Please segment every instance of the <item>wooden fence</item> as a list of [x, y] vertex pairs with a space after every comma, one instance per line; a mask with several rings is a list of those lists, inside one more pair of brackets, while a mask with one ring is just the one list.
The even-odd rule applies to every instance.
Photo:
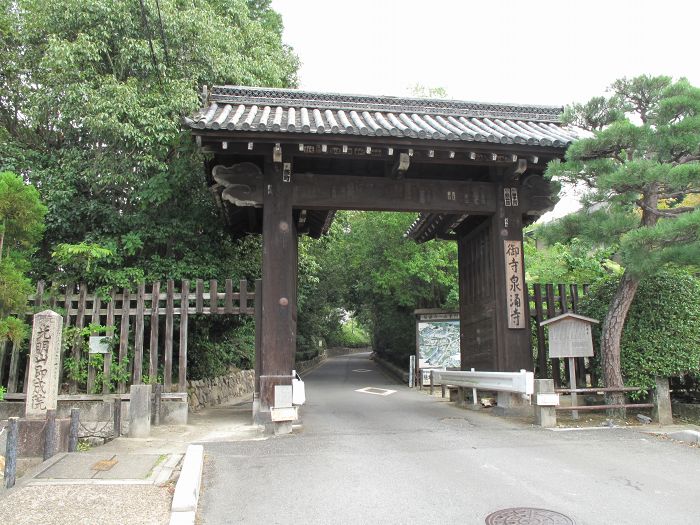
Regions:
[[[85, 285], [52, 286], [47, 288], [44, 282], [39, 282], [35, 294], [29, 296], [29, 309], [26, 313], [30, 322], [32, 313], [48, 308], [62, 312], [64, 317], [64, 331], [68, 327], [84, 328], [92, 324], [107, 326], [107, 337], [116, 336], [115, 351], [120, 366], [127, 366], [129, 380], [118, 381], [117, 393], [126, 393], [129, 384], [138, 384], [144, 382], [144, 372], [148, 373], [148, 382], [155, 383], [162, 365], [162, 381], [165, 392], [172, 392], [175, 385], [177, 392], [185, 392], [187, 377], [187, 343], [189, 315], [255, 315], [254, 301], [259, 301], [255, 290], [249, 290], [247, 281], [241, 279], [238, 291], [234, 291], [233, 280], [227, 279], [221, 292], [217, 280], [205, 281], [198, 279], [192, 284], [187, 279], [176, 284], [172, 279], [166, 282], [163, 290], [160, 282], [139, 285], [135, 291], [128, 289], [114, 290], [106, 297], [90, 292]], [[21, 376], [26, 391], [26, 365], [27, 355], [20, 351], [20, 346], [6, 342], [0, 345], [0, 384], [6, 385], [8, 394], [18, 393]], [[103, 362], [102, 394], [110, 393], [110, 378], [113, 371], [112, 354], [106, 353]], [[97, 371], [94, 367], [88, 366], [85, 388], [88, 394], [94, 391]], [[84, 357], [83, 345], [76, 344], [69, 351], [75, 363]], [[82, 386], [74, 379], [70, 379], [69, 392], [74, 395]], [[6, 383], [3, 383], [6, 357], [9, 353], [10, 357]], [[177, 356], [177, 382], [173, 382], [174, 360]], [[64, 354], [61, 360], [61, 379], [64, 372]], [[173, 355], [177, 331], [177, 355]], [[164, 316], [164, 333], [161, 334], [161, 320]], [[262, 289], [258, 280], [255, 287], [258, 292]], [[143, 363], [147, 356], [146, 371]], [[130, 360], [130, 348], [134, 352]]]
[[[540, 326], [540, 322], [567, 312], [578, 313], [580, 298], [588, 293], [589, 285], [565, 284], [535, 284], [528, 286], [530, 305], [535, 305], [531, 310], [531, 317], [536, 324], [536, 346], [537, 354], [535, 362], [535, 368], [536, 376], [540, 378], [553, 378], [555, 386], [559, 387], [562, 383], [560, 375], [561, 369], [560, 359], [551, 359], [551, 367], [549, 366], [547, 355], [547, 342], [545, 336], [545, 328]], [[590, 366], [586, 368], [585, 358], [577, 358], [576, 366], [579, 381], [584, 385], [586, 371]], [[566, 372], [564, 377], [568, 379], [568, 362], [564, 363]]]

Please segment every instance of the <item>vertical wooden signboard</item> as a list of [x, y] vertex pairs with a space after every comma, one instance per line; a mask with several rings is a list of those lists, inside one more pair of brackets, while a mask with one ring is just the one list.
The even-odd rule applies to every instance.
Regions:
[[508, 328], [513, 329], [521, 329], [526, 328], [529, 319], [528, 310], [528, 306], [525, 301], [525, 287], [523, 271], [523, 265], [522, 242], [518, 240], [505, 240], [504, 245], [506, 280], [506, 288], [508, 320]]

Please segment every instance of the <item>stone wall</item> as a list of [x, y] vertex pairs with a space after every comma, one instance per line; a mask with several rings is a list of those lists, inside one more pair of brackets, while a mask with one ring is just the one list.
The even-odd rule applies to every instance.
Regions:
[[322, 350], [320, 354], [313, 358], [309, 360], [304, 361], [295, 363], [295, 369], [297, 373], [301, 374], [306, 371], [314, 367], [325, 360], [327, 357], [326, 351]]
[[187, 385], [189, 407], [191, 411], [196, 411], [202, 408], [213, 406], [226, 402], [234, 398], [241, 397], [253, 393], [254, 387], [254, 370], [232, 370], [229, 374], [210, 379], [206, 379], [189, 381]]
[[[222, 404], [234, 398], [245, 396], [253, 393], [254, 385], [254, 370], [240, 370], [234, 369], [229, 374], [211, 379], [188, 381], [187, 387], [189, 408], [192, 412], [203, 408]], [[298, 373], [302, 373], [314, 367], [322, 362], [328, 357], [334, 357], [353, 353], [370, 352], [372, 348], [332, 348], [324, 351], [315, 358], [294, 364]]]
[[350, 354], [363, 353], [372, 353], [372, 347], [362, 347], [358, 348], [342, 347], [334, 347], [327, 349], [326, 353], [328, 358], [341, 356]]
[[685, 418], [687, 419], [700, 421], [700, 403], [677, 403], [672, 403], [672, 408], [673, 416]]

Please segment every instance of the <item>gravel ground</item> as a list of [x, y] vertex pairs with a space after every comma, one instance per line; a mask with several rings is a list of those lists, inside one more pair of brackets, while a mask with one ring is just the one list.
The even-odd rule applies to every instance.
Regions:
[[35, 525], [39, 523], [50, 523], [56, 525], [126, 525], [148, 525], [169, 524], [172, 495], [168, 487], [160, 487], [148, 485], [55, 485], [53, 486], [27, 486], [0, 500], [0, 520], [3, 524], [22, 525]]

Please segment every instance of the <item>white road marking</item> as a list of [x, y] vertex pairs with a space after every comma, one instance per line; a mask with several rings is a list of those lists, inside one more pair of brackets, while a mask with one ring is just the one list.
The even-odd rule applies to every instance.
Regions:
[[392, 390], [373, 387], [366, 387], [364, 388], [355, 390], [356, 392], [369, 394], [383, 396], [387, 396], [392, 394], [396, 392], [396, 390]]

